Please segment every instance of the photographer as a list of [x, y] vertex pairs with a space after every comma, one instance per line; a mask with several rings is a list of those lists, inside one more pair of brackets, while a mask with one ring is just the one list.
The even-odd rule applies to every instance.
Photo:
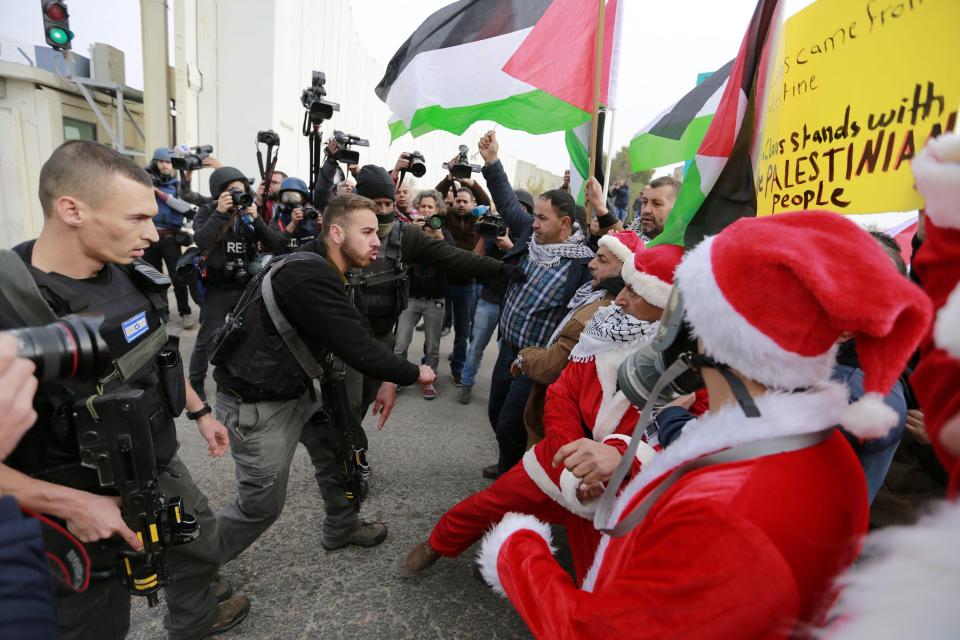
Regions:
[[[341, 184], [347, 182], [349, 178], [340, 167], [337, 157], [340, 147], [336, 139], [332, 137], [328, 141], [324, 151], [326, 157], [318, 175], [314, 187], [313, 202], [317, 209], [322, 213], [328, 202], [339, 194]], [[351, 175], [356, 176], [359, 166], [350, 164], [347, 168]]]
[[[176, 273], [176, 265], [182, 251], [180, 247], [192, 244], [182, 230], [185, 219], [192, 217], [192, 213], [182, 213], [172, 208], [167, 200], [172, 197], [195, 206], [201, 206], [207, 203], [207, 198], [190, 190], [190, 176], [193, 172], [184, 172], [184, 181], [179, 180], [171, 160], [174, 152], [170, 149], [162, 147], [156, 149], [150, 164], [145, 169], [152, 179], [156, 194], [158, 212], [153, 221], [159, 236], [159, 241], [153, 244], [145, 251], [144, 259], [161, 272], [165, 263], [167, 272], [172, 281], [178, 309], [184, 329], [194, 329], [195, 323], [190, 308], [187, 288]], [[207, 156], [205, 160], [218, 167], [219, 163], [214, 156]]]
[[289, 177], [283, 181], [279, 194], [279, 203], [275, 210], [275, 214], [269, 226], [288, 239], [287, 252], [294, 250], [301, 245], [318, 237], [319, 233], [319, 218], [317, 209], [310, 204], [310, 193], [305, 182], [299, 178]]
[[[282, 183], [287, 177], [287, 173], [275, 169], [271, 175], [271, 179], [267, 195], [267, 199], [264, 212], [264, 222], [271, 223], [274, 215], [274, 210], [279, 198], [279, 192], [282, 187]], [[263, 199], [264, 183], [262, 179], [255, 193], [255, 203], [259, 209]]]
[[223, 166], [210, 174], [210, 194], [216, 201], [215, 208], [205, 207], [198, 212], [194, 221], [195, 243], [205, 256], [203, 284], [206, 289], [200, 313], [200, 327], [190, 361], [189, 376], [191, 385], [201, 398], [206, 399], [204, 385], [207, 369], [207, 344], [213, 332], [221, 326], [228, 312], [234, 307], [250, 277], [249, 266], [257, 254], [258, 242], [269, 252], [282, 252], [288, 243], [288, 239], [270, 228], [258, 215], [254, 204], [249, 181], [237, 168]]
[[[231, 451], [235, 459], [238, 482], [238, 497], [217, 516], [223, 561], [232, 560], [257, 539], [280, 516], [285, 500], [290, 466], [298, 441], [308, 447], [326, 510], [321, 544], [329, 551], [351, 545], [374, 547], [384, 540], [388, 531], [383, 524], [368, 524], [359, 519], [358, 470], [354, 464], [359, 426], [347, 405], [345, 384], [339, 360], [363, 374], [395, 384], [431, 384], [436, 376], [428, 366], [417, 367], [394, 356], [371, 335], [348, 293], [346, 271], [368, 265], [381, 247], [371, 200], [348, 194], [331, 200], [325, 211], [321, 238], [304, 246], [275, 265], [269, 273], [273, 303], [268, 303], [266, 277], [252, 281], [238, 310], [239, 323], [228, 323], [216, 346], [217, 411], [230, 430]], [[302, 363], [308, 359], [322, 370], [322, 409], [310, 377]], [[294, 339], [280, 336], [274, 318], [280, 315], [297, 337], [296, 352], [289, 346]], [[389, 415], [389, 406], [382, 412], [381, 429]], [[242, 332], [234, 338], [226, 338], [234, 331]]]
[[[447, 298], [452, 306], [452, 315], [454, 334], [454, 346], [451, 364], [451, 375], [456, 386], [461, 386], [461, 374], [466, 361], [467, 346], [472, 330], [472, 324], [477, 298], [476, 280], [472, 277], [450, 276], [448, 279]], [[455, 244], [460, 249], [479, 253], [482, 249], [478, 248], [478, 242], [482, 247], [482, 239], [478, 234], [474, 226], [473, 210], [477, 203], [471, 190], [465, 187], [461, 187], [456, 190], [452, 214], [448, 219], [448, 227]]]
[[[153, 473], [164, 497], [182, 496], [186, 509], [197, 517], [201, 535], [189, 543], [165, 548], [169, 580], [164, 588], [168, 610], [164, 622], [170, 639], [196, 638], [231, 628], [246, 617], [250, 602], [243, 596], [226, 598], [218, 605], [215, 585], [219, 563], [213, 514], [177, 453], [178, 443], [173, 417], [183, 409], [183, 372], [168, 364], [176, 343], [164, 339], [169, 280], [137, 258], [158, 238], [151, 220], [157, 210], [149, 174], [116, 151], [95, 142], [75, 140], [60, 145], [40, 170], [39, 191], [45, 222], [39, 237], [3, 254], [4, 295], [0, 299], [0, 330], [37, 325], [79, 311], [103, 315], [98, 334], [104, 345], [86, 348], [109, 351], [110, 370], [96, 370], [94, 356], [80, 355], [84, 342], [74, 341], [77, 357], [91, 366], [90, 378], [54, 379], [41, 385], [34, 406], [38, 420], [0, 467], [0, 490], [31, 510], [52, 517], [84, 544], [93, 568], [90, 586], [82, 593], [57, 585], [57, 622], [62, 639], [124, 638], [129, 626], [131, 589], [117, 575], [122, 551], [141, 550], [144, 545], [125, 520], [117, 497], [101, 487], [96, 472], [82, 466], [78, 428], [90, 406], [119, 406], [122, 398], [139, 397], [143, 414], [136, 414], [138, 433], [147, 432], [152, 443], [134, 439], [133, 458], [152, 445], [154, 459], [146, 470], [133, 461], [136, 475], [151, 478]], [[187, 406], [211, 449], [221, 451], [224, 427], [200, 409], [200, 399], [187, 393]], [[108, 412], [98, 417], [107, 440], [134, 433], [129, 425]]]

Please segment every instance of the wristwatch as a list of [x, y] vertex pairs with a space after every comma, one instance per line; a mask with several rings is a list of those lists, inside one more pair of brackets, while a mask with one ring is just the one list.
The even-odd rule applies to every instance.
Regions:
[[204, 416], [212, 413], [212, 409], [206, 401], [204, 401], [202, 408], [194, 412], [187, 411], [186, 415], [188, 419], [195, 421]]
[[519, 372], [523, 373], [523, 358], [522, 354], [518, 354], [513, 362], [513, 366], [515, 366]]

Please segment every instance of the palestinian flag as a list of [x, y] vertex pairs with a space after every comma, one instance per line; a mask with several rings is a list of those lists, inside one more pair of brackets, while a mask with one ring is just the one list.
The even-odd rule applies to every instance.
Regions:
[[631, 167], [635, 172], [662, 167], [667, 165], [690, 160], [694, 157], [707, 131], [725, 91], [734, 60], [733, 59], [715, 72], [676, 103], [660, 114], [632, 138], [629, 147]]
[[[572, 128], [592, 118], [597, 0], [460, 0], [432, 14], [395, 53], [375, 92], [393, 111], [389, 124], [393, 140], [408, 132], [416, 137], [433, 130], [444, 130], [459, 135], [475, 122], [488, 119], [509, 128], [540, 134]], [[604, 63], [601, 101], [606, 102], [616, 10], [608, 11], [605, 22]]]
[[734, 60], [717, 107], [685, 177], [673, 209], [667, 219], [663, 232], [651, 241], [650, 245], [669, 244], [696, 246], [706, 235], [714, 235], [738, 218], [756, 215], [756, 197], [750, 153], [753, 142], [756, 119], [756, 77], [766, 77], [763, 68], [768, 62], [771, 29], [777, 29], [782, 24], [779, 0], [759, 0], [737, 56]]
[[[570, 173], [570, 193], [579, 205], [585, 205], [585, 187], [589, 170], [589, 151], [592, 120], [565, 132], [565, 142], [571, 162]], [[602, 159], [602, 145], [604, 134], [604, 122], [606, 113], [601, 111], [598, 121], [597, 158]], [[594, 175], [600, 183], [604, 184], [603, 163], [598, 160], [596, 164]]]

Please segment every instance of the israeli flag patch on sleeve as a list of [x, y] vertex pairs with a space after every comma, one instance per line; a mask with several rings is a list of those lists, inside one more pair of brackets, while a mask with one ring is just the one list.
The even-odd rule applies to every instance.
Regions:
[[122, 328], [126, 342], [131, 343], [149, 330], [148, 322], [146, 316], [146, 312], [140, 312], [140, 313], [122, 323]]

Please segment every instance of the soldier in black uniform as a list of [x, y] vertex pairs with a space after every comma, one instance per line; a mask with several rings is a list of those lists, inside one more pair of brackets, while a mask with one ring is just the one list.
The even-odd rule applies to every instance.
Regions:
[[[182, 367], [176, 377], [162, 376], [155, 353], [171, 348], [165, 333], [169, 279], [139, 259], [149, 244], [159, 239], [151, 219], [158, 212], [149, 176], [133, 162], [105, 146], [90, 141], [69, 141], [55, 150], [40, 172], [39, 193], [45, 217], [40, 238], [17, 246], [14, 253], [3, 252], [3, 295], [0, 299], [0, 330], [35, 325], [37, 316], [57, 317], [78, 312], [95, 312], [105, 316], [99, 331], [114, 360], [136, 355], [137, 366], [121, 381], [103, 376], [99, 385], [76, 380], [47, 383], [40, 388], [35, 406], [39, 420], [0, 467], [0, 487], [26, 508], [54, 517], [85, 545], [93, 563], [93, 579], [85, 593], [57, 589], [58, 625], [62, 638], [124, 638], [129, 626], [130, 592], [116, 574], [122, 549], [142, 549], [142, 543], [124, 521], [116, 498], [104, 493], [81, 465], [72, 407], [77, 401], [142, 389], [163, 495], [182, 496], [187, 510], [199, 520], [201, 535], [190, 543], [169, 548], [166, 555], [170, 581], [165, 590], [168, 611], [164, 622], [170, 639], [206, 637], [227, 630], [246, 618], [250, 601], [222, 590], [223, 601], [218, 604], [216, 582], [219, 568], [215, 517], [176, 452], [178, 446], [173, 415], [183, 409], [174, 405], [184, 383], [173, 390], [171, 380], [182, 379]], [[225, 430], [190, 393], [187, 402], [212, 452], [224, 453]]]
[[194, 219], [194, 238], [196, 245], [206, 257], [202, 269], [205, 292], [200, 313], [200, 326], [189, 366], [189, 381], [202, 399], [206, 399], [204, 384], [208, 367], [207, 344], [211, 336], [222, 324], [228, 312], [235, 306], [250, 277], [250, 265], [257, 256], [259, 242], [265, 251], [272, 253], [283, 251], [289, 240], [280, 233], [272, 229], [258, 216], [256, 207], [252, 201], [245, 207], [238, 205], [233, 196], [243, 194], [252, 198], [251, 182], [235, 167], [220, 167], [211, 174], [209, 184], [211, 196], [216, 202], [215, 207], [202, 207]]

